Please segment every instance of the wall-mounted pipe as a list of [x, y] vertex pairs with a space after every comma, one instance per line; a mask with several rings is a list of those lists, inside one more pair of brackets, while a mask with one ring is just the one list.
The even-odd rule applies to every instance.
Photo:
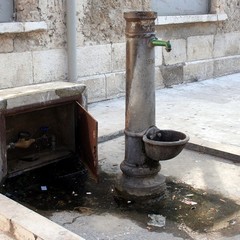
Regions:
[[76, 0], [66, 0], [66, 13], [67, 33], [67, 51], [68, 71], [68, 81], [72, 82], [76, 82], [77, 80], [77, 55], [76, 36]]

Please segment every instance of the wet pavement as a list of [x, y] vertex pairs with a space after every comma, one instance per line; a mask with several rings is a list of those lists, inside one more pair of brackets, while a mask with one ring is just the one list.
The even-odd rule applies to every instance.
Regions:
[[[185, 150], [178, 156], [171, 160], [162, 162], [162, 168], [161, 173], [167, 176], [167, 192], [164, 200], [154, 205], [148, 205], [148, 203], [127, 201], [123, 202], [114, 200], [114, 185], [117, 177], [120, 172], [119, 165], [124, 157], [124, 138], [122, 137], [99, 144], [99, 160], [100, 180], [98, 184], [90, 178], [84, 184], [68, 186], [46, 181], [46, 172], [52, 173], [52, 169], [42, 169], [43, 173], [36, 173], [43, 176], [30, 186], [26, 184], [32, 176], [28, 174], [20, 176], [14, 182], [14, 179], [5, 184], [4, 189], [8, 196], [59, 224], [86, 239], [94, 240], [99, 239], [147, 239], [151, 240], [160, 239], [237, 239], [240, 235], [240, 206], [239, 195], [236, 191], [240, 178], [239, 172], [240, 165], [215, 157], [200, 153]], [[47, 190], [42, 191], [40, 186], [45, 186]], [[226, 179], [225, 175], [230, 175], [232, 179]], [[217, 179], [209, 184], [213, 176]], [[224, 189], [227, 183], [228, 192]], [[151, 216], [155, 216], [155, 220], [151, 220]], [[159, 225], [160, 220], [165, 222]], [[10, 185], [14, 183], [14, 189]], [[214, 171], [221, 168], [219, 172]], [[194, 180], [191, 184], [190, 180]]]

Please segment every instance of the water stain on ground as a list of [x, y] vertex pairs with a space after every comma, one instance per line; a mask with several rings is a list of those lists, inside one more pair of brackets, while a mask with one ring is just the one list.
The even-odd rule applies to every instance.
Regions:
[[29, 172], [13, 178], [7, 179], [1, 186], [1, 193], [37, 212], [46, 214], [51, 214], [51, 212], [65, 210], [77, 211], [81, 214], [86, 215], [108, 213], [115, 214], [121, 217], [125, 217], [134, 221], [146, 229], [146, 225], [149, 221], [149, 215], [153, 214], [166, 217], [166, 225], [162, 229], [152, 226], [147, 227], [149, 231], [166, 231], [174, 227], [183, 225], [197, 232], [202, 233], [212, 231], [216, 223], [227, 220], [227, 225], [222, 231], [224, 235], [230, 235], [239, 230], [239, 219], [232, 217], [236, 213], [240, 211], [240, 206], [233, 201], [216, 194], [211, 194], [168, 179], [166, 195], [162, 203], [151, 206], [144, 202], [120, 201], [114, 198], [113, 192], [116, 175], [110, 175], [100, 171], [100, 182], [97, 183], [87, 177], [86, 169], [82, 166], [78, 168], [80, 174], [76, 175], [62, 173], [62, 169], [69, 170], [64, 164], [69, 164], [69, 161], [65, 163], [54, 164]]

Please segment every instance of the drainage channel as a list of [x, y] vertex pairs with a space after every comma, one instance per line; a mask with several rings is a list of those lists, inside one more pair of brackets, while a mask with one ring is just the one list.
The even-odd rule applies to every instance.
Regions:
[[[127, 218], [135, 222], [141, 227], [151, 231], [160, 232], [165, 231], [170, 232], [177, 229], [177, 235], [181, 234], [182, 237], [186, 237], [184, 231], [179, 230], [181, 225], [199, 233], [205, 233], [213, 230], [215, 222], [220, 222], [229, 217], [240, 210], [240, 206], [230, 200], [219, 195], [211, 194], [200, 190], [196, 190], [190, 186], [167, 179], [166, 183], [167, 189], [165, 197], [161, 204], [152, 204], [146, 203], [142, 200], [138, 202], [124, 200], [114, 197], [114, 186], [116, 178], [116, 174], [109, 174], [100, 170], [100, 182], [96, 183], [88, 177], [87, 172], [83, 165], [78, 166], [77, 174], [68, 173], [70, 165], [76, 170], [74, 164], [69, 164], [69, 160], [57, 164], [53, 164], [9, 179], [4, 182], [1, 187], [1, 193], [35, 211], [48, 217], [54, 212], [67, 210], [76, 212], [82, 215], [99, 215], [108, 213]], [[228, 229], [234, 228], [236, 221], [235, 219], [229, 219]]]

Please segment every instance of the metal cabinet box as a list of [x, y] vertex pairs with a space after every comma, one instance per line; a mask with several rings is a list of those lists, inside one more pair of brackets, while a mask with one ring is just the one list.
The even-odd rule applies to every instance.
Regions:
[[[92, 172], [93, 176], [97, 178], [97, 122], [81, 105], [81, 98], [68, 97], [52, 101], [31, 105], [27, 105], [8, 110], [0, 111], [1, 159], [3, 170], [3, 177], [8, 177], [15, 176], [27, 171], [41, 167], [48, 164], [68, 158], [70, 154], [78, 155], [80, 161], [84, 162], [87, 167]], [[30, 145], [16, 146], [20, 143], [27, 144], [30, 138], [34, 142]], [[30, 136], [25, 137], [26, 134]]]

